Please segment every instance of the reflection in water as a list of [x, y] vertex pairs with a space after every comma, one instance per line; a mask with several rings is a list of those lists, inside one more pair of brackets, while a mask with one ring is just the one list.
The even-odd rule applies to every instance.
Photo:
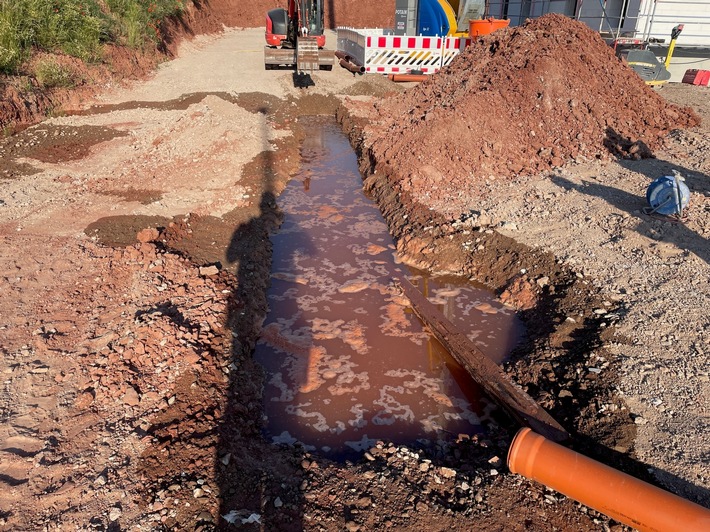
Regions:
[[520, 326], [511, 310], [505, 308], [483, 289], [446, 280], [434, 280], [402, 269], [395, 259], [394, 246], [376, 205], [363, 195], [356, 157], [343, 134], [331, 123], [313, 122], [302, 150], [302, 168], [279, 199], [286, 220], [274, 240], [274, 255], [269, 299], [270, 311], [255, 356], [266, 369], [265, 407], [268, 437], [277, 443], [302, 443], [305, 447], [338, 456], [368, 448], [378, 439], [424, 444], [464, 433], [480, 432], [481, 419], [489, 415], [492, 405], [480, 397], [476, 385], [427, 332], [390, 283], [392, 277], [406, 275], [491, 357], [501, 362], [520, 336]]

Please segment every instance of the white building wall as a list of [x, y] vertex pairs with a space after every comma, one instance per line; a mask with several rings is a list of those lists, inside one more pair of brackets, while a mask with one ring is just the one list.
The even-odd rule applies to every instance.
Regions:
[[659, 38], [669, 42], [672, 29], [679, 24], [684, 24], [684, 28], [677, 42], [677, 46], [710, 46], [710, 0], [696, 0], [692, 1], [672, 0], [656, 0], [654, 13], [654, 0], [642, 0], [637, 29], [639, 36], [646, 38]]
[[710, 0], [521, 0], [488, 0], [488, 15], [497, 18], [509, 18], [513, 26], [521, 24], [527, 19], [553, 12], [561, 13], [578, 19], [596, 31], [614, 34], [618, 33], [631, 37], [664, 39], [669, 42], [672, 28], [679, 24], [685, 24], [684, 29], [678, 41], [678, 46], [710, 46]]

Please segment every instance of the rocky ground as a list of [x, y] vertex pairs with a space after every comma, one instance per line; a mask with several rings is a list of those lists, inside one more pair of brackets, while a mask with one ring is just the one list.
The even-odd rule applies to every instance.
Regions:
[[[381, 442], [356, 462], [336, 463], [298, 449], [272, 446], [261, 439], [261, 371], [250, 356], [265, 314], [270, 257], [269, 233], [279, 225], [278, 194], [298, 165], [298, 146], [306, 133], [298, 122], [303, 115], [336, 114], [360, 152], [365, 186], [378, 200], [404, 259], [433, 270], [464, 273], [486, 282], [520, 312], [530, 332], [505, 369], [573, 434], [573, 447], [708, 506], [707, 421], [707, 171], [704, 153], [708, 143], [707, 123], [672, 132], [653, 159], [578, 158], [553, 170], [491, 183], [457, 216], [396, 192], [401, 174], [384, 171], [384, 161], [369, 156], [382, 131], [367, 108], [396, 109], [402, 88], [379, 77], [356, 77], [342, 69], [316, 74], [313, 88], [297, 89], [289, 71], [263, 71], [260, 51], [262, 30], [230, 30], [184, 44], [177, 60], [162, 66], [149, 82], [105, 91], [93, 108], [83, 104], [76, 114], [56, 117], [1, 142], [0, 251], [0, 332], [4, 390], [0, 411], [0, 525], [5, 529], [166, 529], [373, 530], [377, 529], [594, 530], [622, 528], [604, 516], [505, 470], [505, 454], [516, 425], [506, 422], [483, 437], [460, 436], [452, 445], [428, 451]], [[650, 218], [642, 213], [645, 185], [659, 173], [674, 169], [681, 170], [693, 192], [685, 223]], [[658, 94], [708, 117], [707, 88], [666, 86]]]
[[[683, 495], [708, 505], [708, 447], [701, 437], [708, 429], [707, 293], [708, 176], [706, 160], [697, 157], [707, 145], [707, 105], [701, 100], [704, 91], [676, 85], [653, 91], [628, 73], [594, 32], [563, 17], [546, 17], [480, 40], [437, 77], [406, 93], [371, 103], [351, 104], [342, 121], [352, 125], [363, 156], [365, 183], [390, 210], [408, 212], [406, 225], [389, 216], [401, 253], [420, 266], [486, 279], [512, 304], [542, 320], [563, 322], [552, 335], [584, 336], [584, 342], [550, 342], [565, 351], [545, 354], [532, 366], [530, 352], [512, 362], [521, 380], [534, 382], [533, 395], [563, 418], [572, 405], [575, 429], [594, 439], [617, 432], [607, 446], [625, 453], [632, 449], [654, 476]], [[644, 193], [651, 180], [677, 171], [684, 177], [693, 197], [682, 221], [645, 214]], [[525, 246], [512, 263], [500, 264], [498, 235]], [[623, 411], [612, 425], [595, 426], [617, 408]], [[622, 434], [633, 427], [638, 430], [633, 446]], [[607, 392], [625, 404], [606, 403]], [[539, 368], [550, 360], [552, 371]]]

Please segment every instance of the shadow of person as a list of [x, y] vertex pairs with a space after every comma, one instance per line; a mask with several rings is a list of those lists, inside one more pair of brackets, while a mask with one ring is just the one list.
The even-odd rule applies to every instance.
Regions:
[[237, 269], [237, 284], [231, 295], [227, 320], [232, 339], [230, 362], [225, 371], [228, 375], [229, 383], [215, 459], [220, 496], [220, 515], [218, 529], [238, 529], [302, 530], [303, 502], [300, 487], [301, 480], [300, 456], [296, 450], [285, 451], [266, 442], [262, 436], [263, 416], [263, 370], [253, 358], [252, 353], [261, 331], [261, 324], [268, 311], [266, 294], [270, 281], [272, 246], [269, 236], [280, 225], [282, 218], [273, 191], [267, 190], [262, 194], [259, 206], [259, 214], [236, 228], [226, 254], [227, 261]]
[[[289, 227], [276, 201], [275, 184], [277, 180], [275, 154], [265, 143], [265, 149], [259, 157], [257, 186], [262, 190], [257, 211], [247, 220], [234, 229], [225, 256], [229, 269], [235, 268], [236, 282], [229, 300], [227, 323], [231, 336], [229, 364], [224, 370], [229, 381], [218, 439], [215, 466], [220, 494], [220, 516], [216, 529], [288, 530], [303, 530], [302, 468], [303, 448], [273, 445], [264, 438], [264, 368], [252, 357], [269, 307], [267, 298], [275, 249], [271, 238], [280, 226]], [[307, 254], [315, 252], [306, 232], [296, 231], [297, 235], [288, 234], [286, 238], [298, 239], [298, 253]], [[287, 298], [279, 303], [281, 312], [294, 314], [298, 311], [296, 300]], [[290, 270], [296, 258], [293, 253], [280, 258], [280, 268]]]
[[680, 249], [693, 253], [706, 263], [710, 263], [710, 248], [706, 239], [682, 223], [669, 223], [670, 227], [659, 230], [659, 219], [643, 213], [643, 209], [646, 205], [645, 197], [629, 193], [619, 188], [589, 181], [583, 180], [580, 185], [558, 175], [553, 175], [549, 180], [566, 190], [575, 190], [583, 194], [600, 198], [622, 211], [637, 218], [640, 223], [633, 229], [639, 234], [661, 242], [672, 243]]
[[646, 143], [641, 140], [634, 141], [618, 133], [613, 128], [607, 127], [604, 145], [610, 153], [617, 157], [618, 164], [626, 169], [646, 175], [652, 181], [663, 175], [673, 175], [674, 171], [678, 172], [684, 179], [690, 190], [708, 196], [710, 192], [710, 180], [707, 175], [661, 159], [657, 159]]
[[690, 190], [706, 197], [710, 197], [710, 177], [703, 173], [689, 169], [666, 160], [658, 159], [651, 159], [633, 160], [621, 159], [617, 161], [619, 165], [628, 170], [643, 174], [649, 178], [649, 183], [654, 180], [664, 175], [672, 176], [674, 172], [678, 172], [682, 176]]

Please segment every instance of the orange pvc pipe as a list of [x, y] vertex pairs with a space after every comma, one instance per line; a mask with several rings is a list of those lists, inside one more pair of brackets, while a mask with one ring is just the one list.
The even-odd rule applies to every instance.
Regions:
[[616, 520], [642, 531], [666, 531], [675, 530], [689, 532], [710, 531], [710, 510], [577, 453], [548, 440], [527, 428], [522, 428], [515, 436], [508, 453], [508, 466], [511, 472], [517, 473], [541, 483]]
[[426, 80], [429, 76], [424, 74], [390, 74], [388, 77], [391, 81], [396, 82], [422, 82]]

